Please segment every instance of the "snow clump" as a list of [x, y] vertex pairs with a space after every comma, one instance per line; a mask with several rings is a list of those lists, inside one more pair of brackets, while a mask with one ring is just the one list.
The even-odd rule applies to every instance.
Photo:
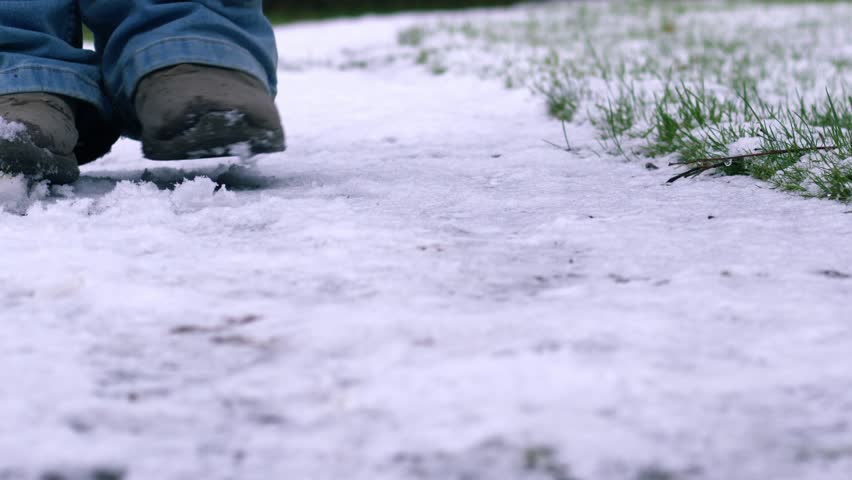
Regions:
[[12, 213], [22, 215], [26, 213], [30, 206], [36, 202], [45, 198], [50, 194], [47, 182], [39, 182], [31, 185], [25, 176], [21, 175], [11, 175], [0, 173], [0, 212]]
[[196, 211], [207, 207], [220, 200], [225, 200], [226, 203], [234, 198], [234, 194], [207, 177], [198, 177], [191, 180], [187, 180], [176, 186], [171, 195], [171, 199], [177, 213], [186, 213]]
[[20, 134], [24, 132], [26, 129], [25, 125], [19, 122], [8, 121], [1, 117], [0, 118], [0, 140], [10, 141], [18, 138]]

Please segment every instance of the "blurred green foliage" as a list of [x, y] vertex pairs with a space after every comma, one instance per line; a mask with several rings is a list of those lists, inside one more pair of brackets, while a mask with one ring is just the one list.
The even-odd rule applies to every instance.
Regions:
[[356, 15], [370, 13], [384, 13], [403, 10], [417, 10], [444, 9], [506, 5], [518, 2], [515, 0], [317, 0], [309, 1], [287, 0], [264, 0], [264, 9], [274, 22], [280, 22], [304, 19]]

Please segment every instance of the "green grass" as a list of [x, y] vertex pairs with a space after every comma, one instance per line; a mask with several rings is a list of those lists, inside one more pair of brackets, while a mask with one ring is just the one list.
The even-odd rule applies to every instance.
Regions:
[[[804, 195], [852, 202], [852, 98], [849, 94], [852, 81], [852, 54], [842, 46], [852, 44], [852, 31], [845, 20], [852, 17], [852, 5], [846, 2], [728, 1], [693, 2], [636, 0], [625, 2], [546, 4], [515, 15], [482, 15], [425, 23], [400, 32], [399, 47], [420, 51], [417, 62], [428, 66], [437, 63], [447, 70], [500, 78], [508, 88], [528, 88], [542, 97], [548, 113], [571, 128], [590, 123], [598, 133], [597, 144], [584, 146], [632, 159], [658, 159], [687, 165], [683, 169], [718, 164], [717, 173], [732, 175], [750, 175], [782, 189]], [[772, 151], [785, 152], [721, 162], [706, 159]]]
[[439, 9], [452, 9], [509, 5], [517, 2], [517, 0], [443, 0], [421, 1], [341, 1], [329, 2], [319, 1], [307, 3], [293, 2], [267, 2], [265, 12], [270, 21], [276, 24], [283, 24], [297, 21], [312, 20], [357, 16], [367, 14], [386, 14], [403, 11], [423, 11]]

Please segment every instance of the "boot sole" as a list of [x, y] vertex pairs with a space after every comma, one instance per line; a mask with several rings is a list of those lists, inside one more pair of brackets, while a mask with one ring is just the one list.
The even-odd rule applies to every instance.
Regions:
[[285, 151], [286, 147], [283, 129], [271, 130], [256, 127], [249, 124], [242, 115], [236, 112], [211, 112], [203, 115], [193, 127], [169, 139], [161, 139], [142, 136], [143, 152], [147, 159], [164, 161], [231, 156], [239, 156], [244, 158], [259, 154]]
[[12, 175], [23, 175], [33, 180], [46, 180], [54, 184], [69, 184], [74, 182], [81, 176], [76, 158], [73, 154], [67, 155], [54, 154], [48, 150], [27, 142], [0, 141], [0, 172]]

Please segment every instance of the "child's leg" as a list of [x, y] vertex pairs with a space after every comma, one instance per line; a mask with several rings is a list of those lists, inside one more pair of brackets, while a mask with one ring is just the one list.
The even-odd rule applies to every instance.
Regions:
[[283, 132], [273, 100], [276, 87], [277, 52], [272, 28], [262, 12], [261, 0], [190, 0], [178, 2], [162, 2], [155, 0], [80, 0], [83, 19], [95, 34], [97, 47], [102, 56], [103, 73], [107, 92], [125, 123], [125, 134], [142, 139], [144, 151], [149, 158], [162, 159], [221, 155], [229, 152], [227, 146], [240, 143], [252, 153], [284, 150]]
[[[118, 135], [104, 128], [102, 119], [109, 116], [110, 106], [102, 93], [99, 61], [95, 53], [78, 48], [81, 38], [79, 17], [75, 0], [42, 0], [12, 1], [0, 0], [0, 116], [5, 117], [6, 135], [0, 137], [0, 171], [11, 173], [43, 174], [47, 178], [59, 181], [72, 181], [77, 175], [77, 161], [84, 162], [104, 154]], [[78, 144], [75, 115], [85, 134]], [[15, 130], [10, 122], [25, 128]]]

